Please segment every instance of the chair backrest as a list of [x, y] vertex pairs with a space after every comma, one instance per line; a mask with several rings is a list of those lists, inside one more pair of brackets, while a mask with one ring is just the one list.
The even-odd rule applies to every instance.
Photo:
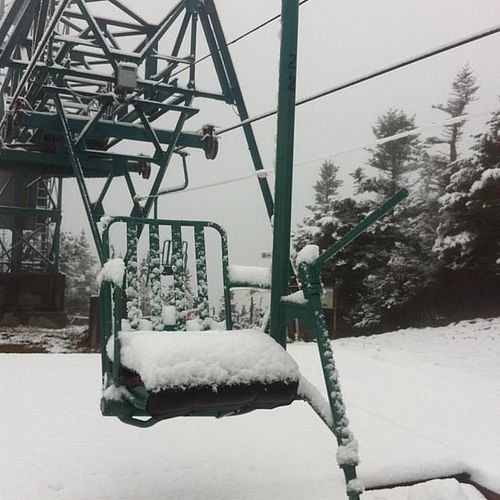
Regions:
[[[134, 329], [173, 330], [184, 330], [188, 327], [203, 330], [212, 329], [214, 320], [210, 314], [207, 268], [211, 266], [219, 268], [210, 275], [222, 274], [223, 301], [225, 316], [225, 329], [232, 329], [232, 324], [228, 270], [228, 246], [225, 231], [217, 224], [206, 221], [194, 221], [134, 218], [130, 217], [113, 217], [107, 224], [103, 232], [103, 243], [106, 260], [111, 257], [110, 227], [113, 227], [113, 238], [117, 229], [123, 238], [126, 233], [125, 273], [122, 288], [114, 284], [113, 301], [109, 284], [101, 290], [101, 306], [108, 321], [104, 321], [104, 330], [121, 328], [121, 319], [128, 319], [128, 327]], [[211, 232], [218, 236], [218, 258], [207, 258], [207, 245], [212, 250], [214, 243], [213, 236], [208, 236]], [[167, 279], [173, 281], [172, 291], [167, 301], [163, 284]], [[140, 281], [147, 281], [148, 296], [144, 298], [144, 289], [141, 293]], [[145, 320], [141, 317], [145, 305], [150, 315], [150, 320]], [[193, 242], [192, 258], [188, 259], [188, 240]], [[188, 275], [196, 285], [192, 287], [187, 281]], [[108, 339], [112, 332], [103, 332]], [[142, 254], [146, 259], [138, 257]]]

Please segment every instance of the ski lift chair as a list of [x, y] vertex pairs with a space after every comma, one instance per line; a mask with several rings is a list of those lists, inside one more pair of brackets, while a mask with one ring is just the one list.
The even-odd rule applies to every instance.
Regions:
[[[104, 384], [102, 411], [105, 416], [118, 416], [123, 422], [142, 427], [150, 426], [161, 420], [178, 416], [221, 416], [290, 404], [296, 398], [299, 376], [295, 361], [273, 340], [263, 332], [237, 331], [228, 333], [232, 328], [227, 240], [224, 230], [215, 223], [199, 221], [147, 220], [116, 216], [105, 230], [103, 236], [104, 245], [109, 256], [109, 227], [119, 223], [127, 227], [127, 249], [123, 277], [113, 283], [107, 280], [105, 265], [101, 291], [101, 347]], [[219, 234], [224, 297], [225, 331], [213, 330], [216, 322], [210, 316], [208, 297], [206, 245], [205, 233], [209, 229]], [[137, 244], [140, 227], [149, 228], [150, 285], [152, 290], [152, 319], [148, 321], [140, 318], [137, 284]], [[185, 271], [187, 264], [187, 246], [182, 234], [189, 230], [194, 232], [197, 292], [195, 321], [198, 332], [185, 331], [193, 326], [186, 321], [186, 294]], [[160, 282], [164, 265], [159, 250], [159, 227], [170, 227], [171, 238], [162, 249], [169, 248], [169, 267], [174, 279], [174, 304], [166, 305], [162, 303]], [[143, 375], [151, 365], [142, 371], [136, 350], [148, 344], [158, 356], [148, 356], [148, 361], [163, 373], [157, 381]], [[240, 351], [239, 361], [245, 366], [234, 368], [232, 358], [225, 364], [221, 356], [237, 352], [240, 346], [246, 347], [247, 353]], [[180, 359], [188, 365], [194, 358], [194, 371], [177, 379], [171, 372], [186, 370], [176, 361]], [[225, 384], [220, 377], [211, 377], [206, 368], [212, 359], [214, 370], [223, 370], [229, 379]], [[273, 361], [283, 364], [280, 369], [273, 368]], [[163, 360], [167, 366], [164, 370], [157, 365]], [[107, 262], [109, 268], [116, 264], [116, 259]], [[128, 357], [123, 353], [133, 350], [134, 354]], [[193, 342], [204, 346], [197, 350]], [[147, 420], [139, 419], [144, 416], [151, 417]]]
[[[317, 389], [300, 375], [297, 365], [282, 346], [272, 338], [272, 333], [255, 330], [232, 331], [230, 292], [232, 286], [264, 286], [261, 267], [253, 274], [261, 277], [252, 282], [252, 270], [242, 279], [235, 272], [230, 280], [226, 234], [220, 226], [211, 222], [193, 221], [149, 220], [125, 217], [115, 217], [102, 233], [105, 250], [109, 258], [109, 227], [120, 222], [127, 227], [127, 252], [125, 262], [115, 259], [106, 263], [101, 274], [100, 313], [103, 390], [101, 409], [104, 416], [115, 416], [125, 423], [140, 427], [148, 427], [162, 420], [179, 416], [225, 416], [245, 413], [258, 409], [270, 409], [291, 404], [295, 400], [303, 400], [309, 403], [335, 436], [339, 447], [337, 458], [347, 483], [347, 495], [350, 500], [359, 500], [363, 487], [356, 475], [357, 444], [349, 428], [325, 318], [321, 304], [321, 270], [324, 264], [409, 194], [404, 189], [387, 201], [321, 255], [317, 247], [308, 246], [298, 256], [298, 275], [302, 290], [281, 298], [281, 304], [286, 320], [300, 319], [306, 323], [317, 342], [329, 401], [324, 400]], [[225, 317], [225, 330], [214, 330], [214, 321], [209, 317], [205, 234], [206, 229], [216, 230], [220, 238]], [[198, 316], [198, 331], [186, 331], [186, 319], [182, 312], [184, 306], [184, 267], [182, 230], [194, 230], [196, 265]], [[152, 298], [152, 320], [146, 324], [140, 315], [137, 281], [137, 244], [141, 229], [149, 228]], [[166, 308], [161, 299], [161, 266], [159, 232], [161, 226], [170, 226], [172, 237], [172, 267], [174, 278], [174, 314], [165, 314]], [[127, 298], [127, 308], [123, 302], [123, 290]], [[174, 325], [176, 331], [163, 331]]]

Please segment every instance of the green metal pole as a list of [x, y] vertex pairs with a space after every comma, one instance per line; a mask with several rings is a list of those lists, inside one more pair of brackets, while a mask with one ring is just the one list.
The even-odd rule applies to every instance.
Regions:
[[[22, 272], [22, 257], [24, 245], [23, 238], [23, 231], [25, 224], [25, 218], [17, 214], [14, 218], [12, 233], [11, 247], [12, 251], [11, 256], [11, 272], [18, 273]], [[26, 183], [25, 175], [20, 172], [14, 172], [15, 191], [14, 200], [16, 208], [22, 206], [22, 202], [24, 186]]]
[[102, 242], [97, 225], [93, 215], [89, 194], [85, 181], [85, 176], [79, 159], [74, 148], [71, 132], [68, 123], [63, 104], [59, 95], [60, 94], [54, 93], [54, 101], [59, 119], [63, 129], [67, 150], [71, 165], [76, 178], [93, 238], [95, 243], [98, 256], [101, 265], [105, 264]]
[[286, 327], [284, 310], [280, 303], [281, 297], [288, 294], [291, 217], [293, 172], [294, 129], [296, 85], [296, 74], [299, 0], [282, 0], [282, 18], [278, 104], [277, 127], [277, 140], [274, 219], [271, 305], [271, 318], [270, 335], [284, 347], [286, 346]]
[[54, 233], [53, 248], [53, 272], [59, 273], [60, 242], [61, 231], [62, 215], [62, 191], [63, 181], [62, 177], [59, 177], [57, 183], [58, 183], [57, 204], [57, 209], [60, 215], [57, 220]]

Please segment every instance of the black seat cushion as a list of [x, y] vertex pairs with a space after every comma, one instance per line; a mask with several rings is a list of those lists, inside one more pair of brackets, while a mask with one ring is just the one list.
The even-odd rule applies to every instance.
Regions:
[[229, 413], [242, 413], [257, 409], [270, 409], [291, 404], [297, 396], [298, 382], [280, 382], [266, 384], [258, 382], [241, 385], [225, 385], [219, 386], [215, 389], [210, 386], [201, 386], [184, 389], [168, 389], [157, 392], [150, 392], [147, 404], [147, 411], [154, 417], [161, 419], [166, 419], [179, 416], [186, 416], [200, 414], [212, 414], [216, 416], [222, 416]]

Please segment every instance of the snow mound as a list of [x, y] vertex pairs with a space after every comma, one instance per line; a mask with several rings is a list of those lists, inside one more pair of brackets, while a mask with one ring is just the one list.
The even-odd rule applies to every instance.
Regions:
[[117, 286], [122, 286], [125, 269], [125, 265], [123, 259], [119, 258], [114, 258], [116, 259], [111, 259], [106, 262], [99, 273], [97, 279], [100, 286], [102, 281], [109, 281], [113, 283]]
[[296, 265], [299, 266], [302, 262], [310, 263], [314, 262], [318, 258], [319, 254], [319, 247], [316, 245], [305, 245], [298, 253], [296, 259]]
[[485, 498], [476, 490], [468, 485], [462, 485], [455, 479], [437, 479], [421, 483], [411, 486], [380, 490], [368, 491], [363, 494], [363, 500], [480, 500]]
[[[248, 384], [254, 382], [271, 383], [279, 381], [294, 382], [300, 378], [298, 366], [291, 356], [269, 336], [258, 330], [183, 332], [158, 332], [137, 330], [119, 332], [121, 344], [121, 361], [124, 366], [138, 373], [147, 389], [156, 391], [169, 388], [185, 388], [197, 386], [211, 386], [215, 388], [220, 385]], [[113, 361], [113, 336], [107, 346], [108, 357]]]
[[231, 282], [235, 284], [242, 283], [258, 286], [271, 286], [271, 269], [268, 267], [251, 266], [233, 265], [228, 266], [229, 278]]

